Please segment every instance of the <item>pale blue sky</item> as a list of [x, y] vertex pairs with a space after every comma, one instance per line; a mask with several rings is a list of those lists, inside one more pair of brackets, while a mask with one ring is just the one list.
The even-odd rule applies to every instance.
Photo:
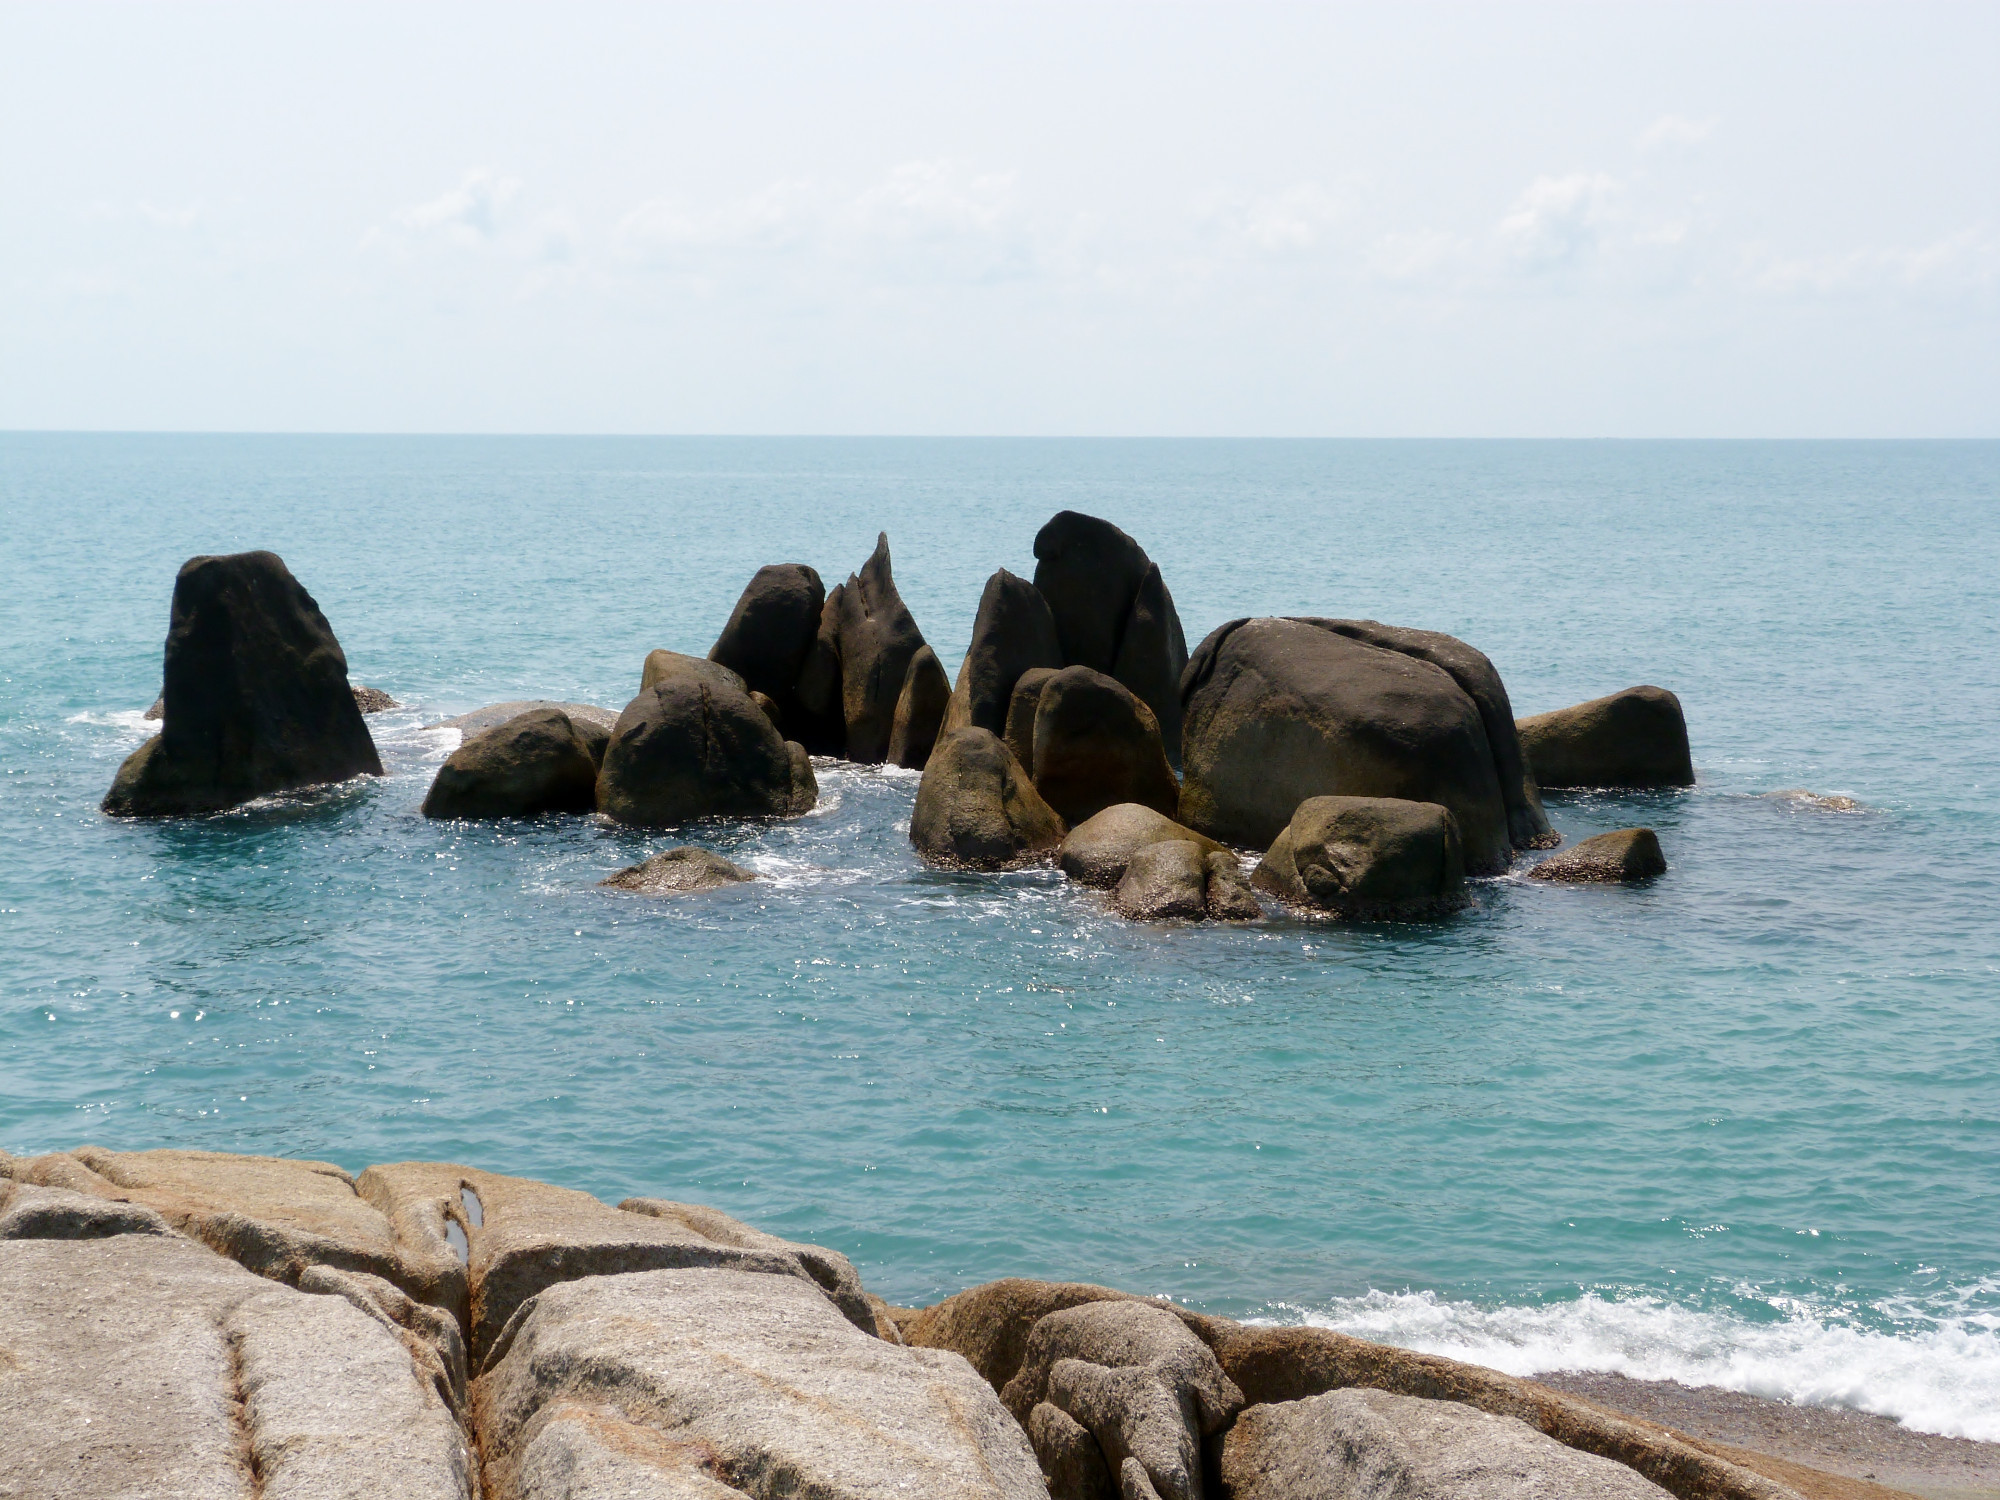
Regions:
[[2000, 4], [1285, 7], [1253, 5], [108, 5], [0, 4], [0, 427], [249, 430], [1642, 436], [2000, 436]]

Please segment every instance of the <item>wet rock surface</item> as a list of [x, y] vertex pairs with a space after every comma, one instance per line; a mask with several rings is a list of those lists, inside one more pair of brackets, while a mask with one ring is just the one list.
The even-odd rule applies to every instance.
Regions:
[[1066, 876], [1080, 884], [1108, 889], [1118, 885], [1135, 853], [1149, 844], [1182, 840], [1193, 843], [1206, 854], [1224, 849], [1222, 845], [1179, 824], [1156, 810], [1132, 802], [1108, 807], [1072, 828], [1060, 847], [1058, 861]]
[[715, 889], [756, 879], [755, 873], [711, 851], [691, 846], [684, 846], [655, 854], [639, 864], [621, 870], [599, 883], [604, 887], [650, 895], [679, 895]]
[[1112, 906], [1120, 914], [1137, 921], [1192, 920], [1256, 920], [1265, 915], [1249, 883], [1244, 877], [1235, 855], [1226, 849], [1207, 849], [1190, 840], [1164, 840], [1146, 844], [1133, 853], [1112, 895]]
[[1611, 831], [1591, 837], [1531, 867], [1527, 872], [1531, 879], [1570, 883], [1642, 883], [1665, 873], [1668, 868], [1656, 834], [1649, 827]]
[[1316, 797], [1303, 801], [1251, 876], [1252, 884], [1297, 908], [1366, 920], [1422, 919], [1446, 914], [1465, 904], [1464, 867], [1456, 821], [1442, 805], [1388, 798]]

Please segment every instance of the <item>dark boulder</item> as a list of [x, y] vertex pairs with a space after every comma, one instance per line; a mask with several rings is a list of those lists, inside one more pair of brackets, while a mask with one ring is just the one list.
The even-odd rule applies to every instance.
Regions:
[[1157, 569], [1137, 542], [1111, 522], [1066, 510], [1053, 517], [1037, 535], [1033, 549], [1038, 560], [1034, 582], [1053, 614], [1065, 665], [1081, 665], [1118, 678], [1153, 709], [1171, 758], [1178, 763], [1182, 712], [1178, 684], [1187, 659], [1184, 635], [1171, 597]]
[[530, 817], [549, 812], [588, 812], [594, 808], [599, 758], [567, 715], [558, 709], [546, 708], [529, 711], [466, 739], [440, 768], [422, 805], [423, 816], [436, 819], [473, 819]]
[[1547, 789], [1687, 787], [1695, 783], [1688, 734], [1680, 701], [1674, 693], [1655, 686], [1637, 686], [1599, 699], [1518, 720], [1518, 733], [1535, 778]]
[[777, 701], [767, 694], [753, 689], [748, 696], [782, 734], [784, 726], [783, 712]]
[[1041, 687], [1034, 723], [1032, 776], [1037, 790], [1065, 820], [1076, 824], [1118, 803], [1135, 802], [1169, 815], [1176, 810], [1180, 787], [1168, 761], [1153, 711], [1118, 680], [1086, 667], [1071, 666], [1054, 673]]
[[352, 692], [358, 708], [366, 716], [394, 709], [401, 706], [386, 691], [363, 685], [353, 685]]
[[925, 768], [914, 805], [910, 833], [912, 843], [925, 863], [950, 868], [997, 870], [1042, 862], [1062, 840], [1065, 830], [1060, 816], [1045, 802], [1003, 742], [989, 730], [966, 728], [941, 734]]
[[1073, 827], [1060, 847], [1057, 860], [1067, 877], [1080, 884], [1109, 889], [1120, 883], [1133, 856], [1147, 845], [1185, 840], [1196, 845], [1204, 855], [1224, 849], [1222, 845], [1177, 823], [1153, 809], [1133, 802], [1111, 806]]
[[1113, 894], [1112, 907], [1121, 914], [1135, 920], [1257, 920], [1264, 913], [1242, 873], [1235, 855], [1226, 849], [1202, 847], [1208, 841], [1170, 840], [1147, 843], [1133, 853]]
[[192, 558], [177, 574], [165, 651], [162, 731], [124, 761], [102, 806], [116, 816], [174, 816], [216, 812], [268, 794], [384, 772], [348, 680], [345, 656], [320, 609], [278, 556], [268, 551]]
[[1442, 804], [1457, 818], [1468, 874], [1499, 873], [1510, 865], [1513, 851], [1508, 804], [1479, 706], [1445, 668], [1423, 658], [1369, 643], [1309, 620], [1265, 618], [1230, 622], [1214, 631], [1196, 651], [1183, 678], [1185, 771], [1178, 821], [1225, 842], [1269, 847], [1304, 799], [1326, 795], [1394, 798]]
[[[895, 711], [912, 660], [925, 643], [913, 618], [902, 602], [894, 584], [886, 532], [863, 567], [827, 595], [816, 640], [799, 685], [800, 705], [817, 727], [810, 730], [824, 743], [833, 737], [832, 716], [838, 715], [840, 742], [829, 750], [861, 764], [878, 764], [886, 760]], [[822, 746], [808, 739], [807, 748], [818, 751]]]
[[615, 712], [592, 705], [552, 700], [517, 700], [488, 706], [423, 726], [427, 730], [455, 728], [460, 731], [463, 743], [482, 733], [531, 711], [554, 710], [565, 715], [590, 752], [594, 763], [600, 767], [611, 730], [618, 716]]
[[1002, 569], [991, 576], [984, 588], [973, 627], [971, 641], [953, 689], [945, 728], [979, 727], [1004, 735], [1012, 694], [1023, 673], [1036, 668], [1059, 668], [1064, 665], [1061, 645], [1048, 603], [1033, 584]]
[[757, 879], [754, 873], [711, 851], [693, 846], [682, 846], [654, 855], [637, 865], [621, 870], [599, 883], [604, 887], [651, 895], [677, 895], [709, 890]]
[[928, 759], [944, 721], [952, 688], [932, 648], [925, 644], [912, 658], [894, 713], [887, 755], [888, 762], [907, 769], [921, 769]]
[[1034, 668], [1023, 672], [1016, 683], [1009, 700], [1004, 735], [1008, 747], [1025, 770], [1032, 775], [1033, 769], [1035, 720], [1043, 689], [1060, 668]]
[[617, 719], [597, 782], [597, 808], [615, 821], [648, 826], [671, 825], [706, 816], [793, 816], [810, 810], [818, 796], [804, 748], [785, 741], [733, 671], [702, 659], [656, 650], [647, 659], [642, 689]]
[[781, 725], [797, 716], [799, 683], [814, 646], [826, 594], [819, 574], [805, 564], [775, 564], [761, 567], [744, 589], [722, 631], [708, 654], [708, 659], [736, 672], [753, 693], [763, 693], [778, 705]]
[[1667, 866], [1656, 834], [1651, 828], [1630, 828], [1595, 835], [1527, 870], [1529, 878], [1561, 882], [1634, 883], [1649, 880], [1666, 872]]
[[1294, 906], [1367, 920], [1430, 918], [1464, 905], [1464, 865], [1458, 828], [1452, 814], [1439, 804], [1386, 798], [1323, 796], [1304, 800], [1252, 875], [1252, 883]]

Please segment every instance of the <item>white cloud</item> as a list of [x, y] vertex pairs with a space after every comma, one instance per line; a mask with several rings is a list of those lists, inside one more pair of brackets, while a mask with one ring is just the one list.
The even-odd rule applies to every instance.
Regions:
[[1697, 145], [1707, 141], [1719, 122], [1715, 117], [1698, 120], [1675, 114], [1668, 114], [1659, 118], [1638, 137], [1637, 145], [1640, 150], [1654, 150], [1664, 147]]
[[1540, 176], [1522, 193], [1496, 227], [1495, 240], [1514, 262], [1534, 270], [1554, 270], [1573, 265], [1598, 246], [1614, 215], [1620, 184], [1603, 173], [1577, 173], [1559, 177]]
[[1818, 257], [1783, 257], [1760, 245], [1745, 253], [1749, 279], [1759, 290], [1792, 296], [1833, 296], [1892, 291], [1937, 295], [1975, 295], [2000, 290], [2000, 237], [1989, 231], [1968, 228], [1920, 247], [1864, 248]]
[[500, 176], [487, 169], [477, 169], [469, 173], [457, 187], [432, 200], [400, 212], [395, 219], [403, 228], [423, 233], [444, 233], [463, 240], [492, 241], [500, 232], [505, 211], [520, 192], [519, 179]]

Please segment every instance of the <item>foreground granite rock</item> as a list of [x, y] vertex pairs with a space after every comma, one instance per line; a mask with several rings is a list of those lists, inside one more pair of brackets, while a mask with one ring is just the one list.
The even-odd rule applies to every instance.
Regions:
[[173, 1235], [125, 1234], [81, 1241], [17, 1239], [0, 1244], [0, 1493], [32, 1497], [140, 1495], [187, 1497], [336, 1496], [390, 1500], [470, 1500], [474, 1487], [472, 1451], [444, 1395], [418, 1373], [398, 1335], [339, 1295], [308, 1294], [256, 1275], [191, 1241]]
[[[726, 1269], [648, 1271], [561, 1282], [521, 1305], [474, 1385], [474, 1405], [495, 1497], [552, 1500], [582, 1493], [568, 1477], [583, 1465], [641, 1475], [660, 1471], [664, 1493], [783, 1495], [813, 1495], [835, 1500], [921, 1496], [947, 1500], [1032, 1500], [1044, 1491], [1024, 1434], [961, 1356], [900, 1347], [858, 1330], [806, 1280]], [[629, 1493], [658, 1494], [651, 1482]]]
[[1305, 799], [1252, 874], [1252, 884], [1298, 908], [1364, 920], [1413, 920], [1444, 915], [1465, 904], [1464, 865], [1456, 823], [1450, 812], [1439, 804], [1386, 798], [1328, 796]]
[[1069, 879], [1084, 885], [1109, 889], [1119, 885], [1133, 856], [1148, 844], [1183, 841], [1195, 844], [1204, 855], [1223, 850], [1224, 846], [1179, 824], [1151, 808], [1134, 803], [1110, 806], [1072, 828], [1060, 847], [1057, 861]]
[[422, 805], [423, 816], [434, 819], [527, 818], [546, 813], [579, 813], [594, 810], [599, 765], [608, 736], [601, 731], [595, 758], [587, 736], [560, 709], [545, 708], [528, 711], [466, 739], [440, 767]]
[[1269, 618], [1232, 621], [1211, 633], [1192, 656], [1183, 679], [1185, 774], [1177, 820], [1219, 840], [1268, 848], [1306, 798], [1325, 795], [1395, 798], [1443, 805], [1458, 823], [1467, 874], [1499, 873], [1512, 862], [1517, 826], [1531, 844], [1547, 842], [1546, 819], [1525, 804], [1525, 782], [1506, 790], [1507, 755], [1496, 753], [1480, 700], [1432, 657], [1478, 654], [1451, 639], [1356, 622]]
[[924, 862], [949, 869], [1001, 870], [1044, 861], [1060, 843], [1066, 831], [1060, 816], [1044, 801], [1004, 743], [987, 729], [965, 728], [942, 734], [925, 768], [915, 800], [910, 829], [911, 842]]
[[1517, 726], [1522, 745], [1539, 785], [1553, 789], [1643, 788], [1687, 787], [1696, 784], [1682, 704], [1673, 692], [1645, 684], [1574, 706], [1520, 719]]
[[798, 687], [816, 638], [826, 593], [818, 572], [805, 564], [777, 564], [761, 567], [743, 591], [707, 659], [736, 672], [751, 692], [764, 694], [776, 704], [780, 725], [803, 721]]
[[757, 879], [754, 873], [711, 851], [688, 845], [660, 852], [638, 864], [619, 871], [599, 883], [604, 887], [650, 895], [680, 895], [715, 889]]
[[1061, 643], [1049, 605], [1035, 585], [1001, 568], [990, 577], [983, 590], [973, 626], [971, 640], [952, 693], [944, 724], [945, 729], [979, 727], [1004, 735], [1013, 692], [1023, 673], [1035, 669], [1057, 669], [1064, 665]]
[[1639, 883], [1665, 873], [1667, 866], [1656, 833], [1648, 828], [1630, 828], [1596, 835], [1531, 867], [1527, 872], [1531, 879], [1576, 883]]
[[1376, 1390], [1348, 1388], [1297, 1401], [1255, 1406], [1244, 1412], [1222, 1446], [1220, 1469], [1223, 1494], [1231, 1500], [1318, 1500], [1331, 1496], [1394, 1496], [1405, 1500], [1522, 1500], [1526, 1497], [1561, 1496], [1568, 1500], [1666, 1500], [1668, 1492], [1619, 1463], [1569, 1448], [1513, 1417], [1493, 1414], [1456, 1402], [1423, 1399]]
[[1070, 824], [1081, 822], [1112, 805], [1135, 802], [1167, 815], [1177, 808], [1180, 789], [1162, 742], [1160, 726], [1151, 709], [1116, 678], [1080, 665], [1057, 670], [1040, 685], [1034, 717], [1032, 775], [1037, 791]]
[[644, 826], [669, 826], [709, 816], [795, 816], [811, 810], [817, 800], [817, 788], [804, 747], [785, 740], [734, 673], [709, 661], [657, 650], [647, 658], [640, 692], [618, 717], [596, 784], [597, 810], [618, 822]]
[[266, 795], [384, 772], [347, 678], [346, 658], [322, 612], [276, 554], [260, 552], [190, 558], [176, 577], [165, 655], [162, 731], [125, 760], [101, 806], [108, 815], [141, 817], [186, 816], [220, 811]]

